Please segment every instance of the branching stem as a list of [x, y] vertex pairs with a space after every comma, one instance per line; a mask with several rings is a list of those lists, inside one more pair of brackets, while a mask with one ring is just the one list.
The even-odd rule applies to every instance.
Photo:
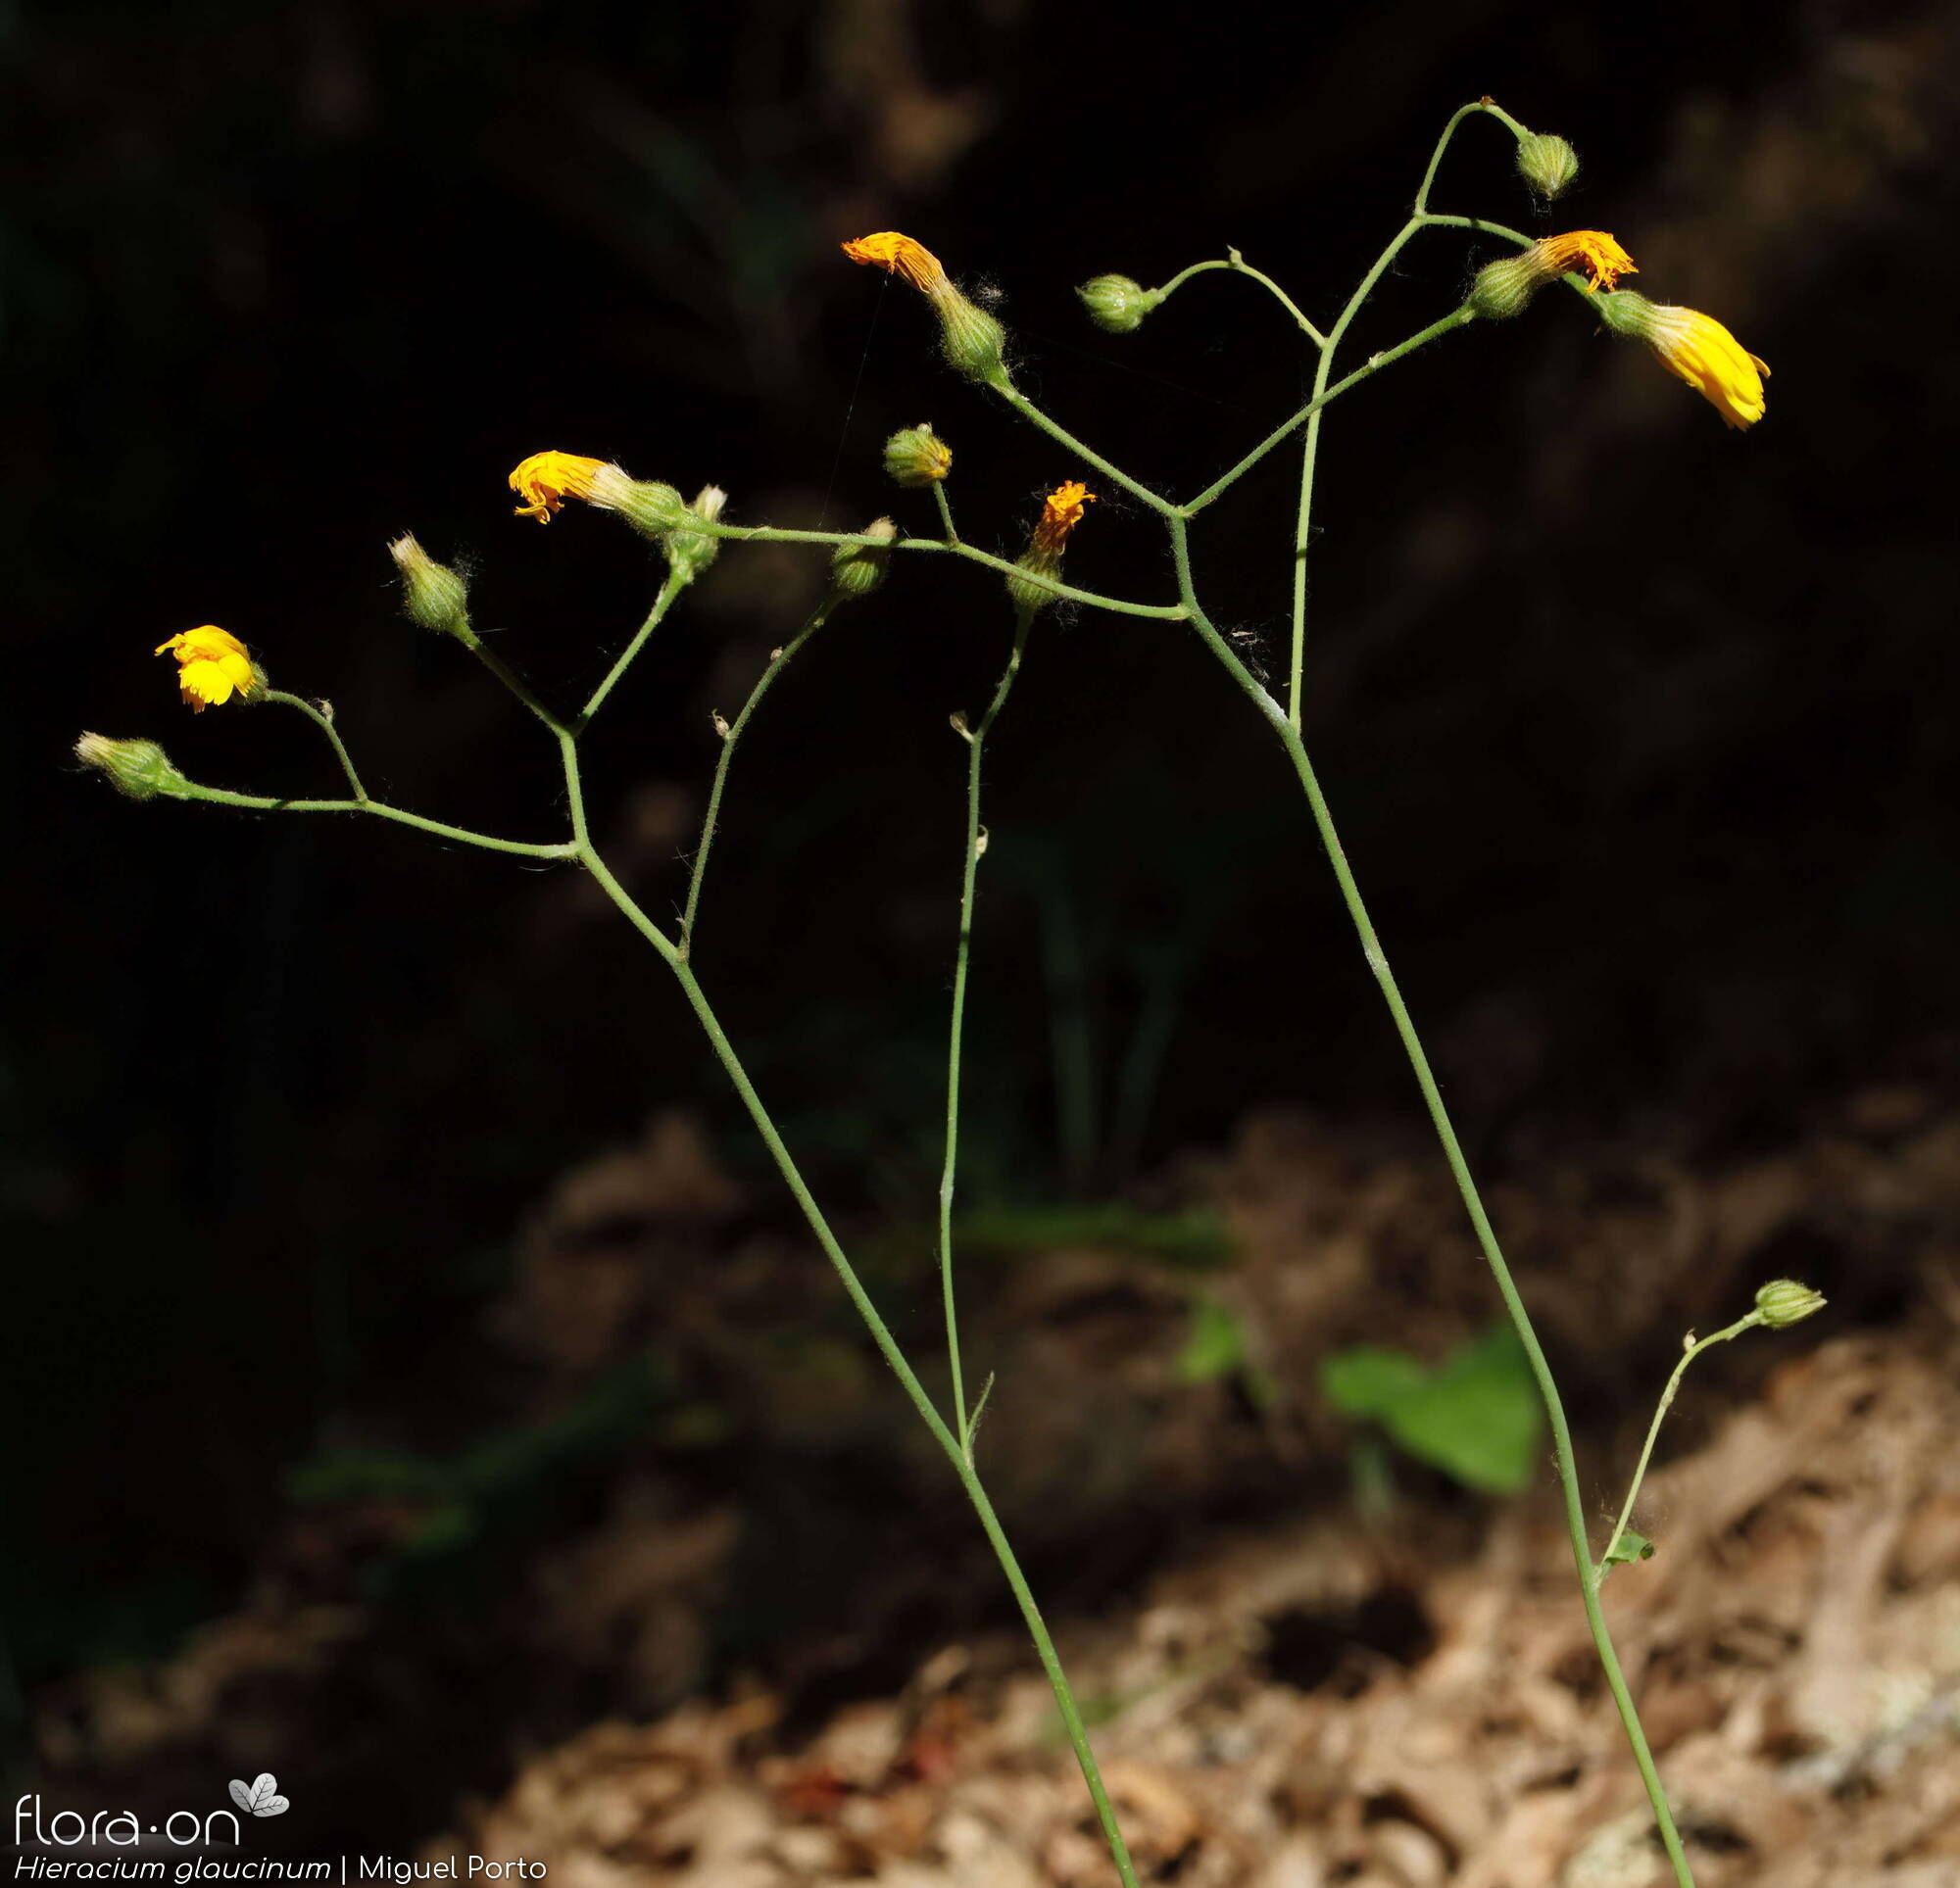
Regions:
[[330, 707], [324, 702], [318, 705], [302, 698], [282, 691], [267, 689], [257, 699], [293, 707], [313, 721], [323, 733], [337, 758], [352, 791], [355, 801], [365, 805], [368, 803], [368, 797], [333, 723]]
[[1569, 1427], [1558, 1388], [1500, 1247], [1411, 1017], [1368, 913], [1298, 730], [1285, 709], [1254, 678], [1202, 610], [1193, 587], [1186, 523], [1179, 518], [1171, 526], [1173, 557], [1186, 608], [1200, 638], [1272, 727], [1292, 761], [1367, 963], [1389, 1010], [1484, 1256], [1524, 1351], [1551, 1428], [1556, 1468], [1590, 1632], [1655, 1815], [1664, 1844], [1682, 1888], [1693, 1888], [1685, 1851], [1601, 1610]]
[[779, 674], [827, 619], [837, 601], [832, 597], [819, 605], [801, 630], [788, 644], [772, 653], [766, 666], [734, 721], [728, 725], [722, 739], [701, 832], [695, 851], [683, 915], [675, 947], [682, 962], [691, 956], [702, 888], [717, 825], [725, 786], [737, 745], [752, 716]]
[[958, 930], [949, 1034], [945, 1149], [939, 1196], [939, 1251], [945, 1320], [956, 1430], [967, 1465], [972, 1467], [973, 1426], [966, 1413], [954, 1280], [953, 1214], [956, 1175], [962, 1037], [978, 867], [986, 843], [980, 820], [983, 749], [988, 734], [1004, 705], [1018, 673], [1035, 612], [1023, 609], [1018, 615], [1010, 655], [980, 721], [969, 727], [957, 719], [955, 724], [968, 744], [965, 845]]

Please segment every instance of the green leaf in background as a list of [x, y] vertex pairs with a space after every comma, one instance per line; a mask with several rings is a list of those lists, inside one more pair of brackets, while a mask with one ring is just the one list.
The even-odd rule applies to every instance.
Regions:
[[1421, 1386], [1429, 1379], [1429, 1370], [1416, 1359], [1398, 1351], [1363, 1343], [1329, 1355], [1320, 1364], [1319, 1377], [1321, 1390], [1340, 1413], [1356, 1418], [1370, 1419], [1382, 1417], [1386, 1411]]
[[1200, 1298], [1194, 1308], [1191, 1331], [1174, 1365], [1177, 1380], [1187, 1384], [1205, 1382], [1231, 1375], [1247, 1362], [1243, 1330], [1237, 1318], [1224, 1306], [1211, 1298]]
[[1325, 1359], [1320, 1373], [1323, 1391], [1344, 1414], [1376, 1420], [1404, 1450], [1466, 1485], [1494, 1493], [1516, 1493], [1529, 1484], [1540, 1450], [1544, 1418], [1522, 1347], [1509, 1327], [1495, 1327], [1431, 1371], [1406, 1354], [1375, 1346], [1357, 1346]]

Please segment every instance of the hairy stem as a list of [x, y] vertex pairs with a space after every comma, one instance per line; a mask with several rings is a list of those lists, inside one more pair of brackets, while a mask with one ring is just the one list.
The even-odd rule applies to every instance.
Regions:
[[1167, 298], [1188, 280], [1201, 273], [1216, 270], [1225, 270], [1245, 276], [1262, 285], [1279, 301], [1296, 323], [1317, 347], [1324, 347], [1326, 337], [1274, 279], [1246, 263], [1238, 250], [1233, 247], [1224, 259], [1211, 259], [1193, 264], [1170, 278], [1153, 292], [1160, 299]]
[[533, 715], [556, 736], [564, 732], [564, 724], [473, 631], [466, 626], [454, 632], [493, 676]]
[[1166, 517], [1172, 515], [1176, 508], [1172, 503], [1122, 471], [1064, 429], [1011, 384], [996, 383], [995, 390], [1004, 401], [1032, 424], [1065, 447], [1073, 455], [1101, 472], [1109, 480]]
[[691, 954], [702, 888], [718, 821], [724, 790], [736, 747], [753, 714], [779, 674], [823, 624], [836, 605], [835, 597], [818, 605], [802, 630], [784, 647], [772, 653], [768, 663], [744, 705], [724, 735], [696, 849], [677, 943], [678, 955], [685, 961]]
[[1679, 1884], [1693, 1888], [1682, 1842], [1600, 1608], [1569, 1427], [1557, 1386], [1487, 1213], [1417, 1032], [1367, 911], [1297, 726], [1242, 662], [1200, 606], [1192, 582], [1187, 528], [1182, 519], [1172, 522], [1172, 545], [1181, 593], [1198, 634], [1274, 730], [1292, 760], [1367, 962], [1387, 1004], [1485, 1258], [1525, 1353], [1550, 1426], [1567, 1525], [1589, 1628]]
[[1622, 1507], [1607, 1538], [1606, 1553], [1592, 1572], [1595, 1586], [1611, 1572], [1611, 1558], [1630, 1523], [1661, 1426], [1676, 1396], [1681, 1381], [1689, 1365], [1702, 1352], [1765, 1322], [1760, 1312], [1751, 1312], [1728, 1327], [1697, 1341], [1689, 1341], [1669, 1378], [1658, 1402]]
[[356, 801], [366, 804], [369, 800], [348, 752], [337, 732], [330, 711], [322, 704], [318, 706], [301, 698], [282, 691], [267, 689], [260, 695], [259, 700], [292, 706], [317, 724], [327, 739], [349, 784]]
[[882, 551], [948, 554], [987, 567], [1022, 583], [1037, 586], [1056, 600], [1068, 601], [1114, 613], [1160, 620], [1183, 621], [1186, 612], [1180, 605], [1144, 605], [1081, 590], [959, 541], [925, 538], [901, 538], [895, 541], [860, 534], [761, 526], [739, 526], [703, 522], [690, 528], [699, 533], [730, 540], [877, 548]]
[[936, 478], [931, 481], [933, 492], [942, 522], [946, 543], [951, 547], [959, 545], [960, 541], [954, 521], [950, 501], [942, 478]]
[[1010, 655], [985, 712], [970, 729], [956, 721], [968, 746], [965, 844], [960, 907], [949, 1034], [945, 1149], [939, 1196], [939, 1252], [946, 1331], [955, 1410], [955, 1426], [966, 1463], [972, 1466], [972, 1428], [966, 1411], [954, 1280], [953, 1212], [956, 1179], [962, 1041], [978, 867], [986, 840], [980, 822], [982, 758], [986, 737], [1003, 709], [1019, 670], [1035, 612], [1023, 609], [1018, 614]]
[[572, 733], [582, 733], [636, 658], [678, 596], [691, 580], [692, 572], [686, 565], [671, 568], [640, 628], [580, 710], [572, 726]]
[[[964, 1446], [942, 1418], [877, 1310], [816, 1202], [693, 973], [676, 946], [620, 886], [588, 840], [581, 840], [576, 853], [607, 895], [668, 965], [791, 1192], [880, 1352], [921, 1419], [951, 1462], [1000, 1564], [1031, 1636], [1097, 1812], [1099, 1821], [1124, 1888], [1138, 1888], [1136, 1874], [1069, 1683], [1034, 1596]], [[576, 773], [575, 755], [568, 754], [568, 767]]]
[[371, 799], [285, 799], [246, 795], [205, 786], [195, 786], [174, 796], [254, 810], [288, 812], [361, 813], [405, 825], [440, 838], [493, 851], [559, 861], [574, 856], [574, 847], [569, 844], [543, 845], [506, 840], [423, 817]]
[[[1189, 518], [1208, 506], [1325, 407], [1385, 366], [1408, 355], [1425, 344], [1477, 318], [1468, 308], [1460, 308], [1391, 349], [1372, 356], [1361, 366], [1316, 396], [1274, 430], [1262, 442], [1224, 474], [1179, 508], [1178, 517]], [[1177, 613], [1189, 615], [1188, 605]]]

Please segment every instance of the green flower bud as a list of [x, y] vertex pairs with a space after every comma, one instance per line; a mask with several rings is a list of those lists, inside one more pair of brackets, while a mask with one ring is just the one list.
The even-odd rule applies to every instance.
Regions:
[[1523, 256], [1506, 258], [1491, 263], [1478, 272], [1465, 305], [1482, 318], [1502, 319], [1514, 316], [1526, 307], [1545, 277], [1527, 251]]
[[1002, 323], [950, 286], [934, 300], [942, 324], [942, 350], [949, 363], [965, 376], [979, 383], [999, 386], [1008, 384], [1009, 378], [1004, 361], [1005, 331]]
[[1131, 277], [1117, 273], [1105, 273], [1091, 279], [1076, 290], [1088, 316], [1099, 328], [1111, 333], [1133, 333], [1163, 298], [1159, 291], [1145, 289]]
[[[691, 582], [712, 563], [719, 552], [720, 541], [717, 537], [691, 529], [685, 521], [673, 525], [661, 539], [671, 570]], [[704, 487], [689, 507], [682, 508], [682, 519], [701, 519], [710, 522], [719, 521], [728, 495], [720, 488], [710, 485]]]
[[677, 489], [660, 481], [635, 481], [614, 463], [598, 464], [585, 480], [585, 489], [577, 493], [593, 506], [615, 512], [643, 536], [662, 542], [685, 527], [693, 516]]
[[839, 602], [858, 600], [869, 596], [883, 584], [891, 555], [889, 546], [897, 535], [897, 527], [890, 517], [881, 517], [866, 526], [862, 535], [880, 541], [873, 545], [839, 545], [831, 559], [831, 577], [834, 597]]
[[1552, 134], [1533, 133], [1520, 140], [1517, 148], [1516, 165], [1519, 175], [1537, 196], [1545, 200], [1557, 199], [1570, 185], [1578, 173], [1579, 162], [1575, 149], [1564, 138]]
[[1795, 1281], [1783, 1279], [1764, 1284], [1755, 1295], [1756, 1312], [1761, 1322], [1769, 1328], [1780, 1329], [1798, 1323], [1823, 1308], [1827, 1301], [1822, 1294]]
[[1060, 567], [1059, 555], [1032, 548], [1016, 560], [1016, 573], [1005, 578], [1006, 591], [1016, 610], [1031, 615], [1056, 600], [1049, 588], [1017, 573], [1025, 571], [1036, 576], [1058, 578]]
[[466, 638], [469, 632], [466, 582], [460, 574], [431, 558], [413, 534], [406, 534], [386, 547], [403, 578], [405, 607], [410, 618], [424, 629]]
[[897, 484], [907, 489], [922, 489], [944, 479], [950, 471], [953, 456], [950, 447], [935, 434], [927, 422], [896, 432], [884, 443], [884, 470]]
[[74, 752], [79, 761], [102, 772], [118, 791], [134, 799], [145, 800], [161, 795], [173, 798], [189, 797], [193, 785], [174, 767], [159, 745], [143, 739], [117, 740], [85, 732], [74, 745]]

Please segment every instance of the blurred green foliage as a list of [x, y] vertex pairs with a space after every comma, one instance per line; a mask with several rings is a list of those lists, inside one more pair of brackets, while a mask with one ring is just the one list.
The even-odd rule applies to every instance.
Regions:
[[1403, 1450], [1469, 1487], [1493, 1493], [1517, 1493], [1529, 1484], [1539, 1454], [1544, 1420], [1523, 1348], [1508, 1326], [1494, 1327], [1433, 1368], [1398, 1350], [1370, 1344], [1352, 1346], [1327, 1356], [1319, 1370], [1321, 1390], [1342, 1414], [1377, 1424]]

